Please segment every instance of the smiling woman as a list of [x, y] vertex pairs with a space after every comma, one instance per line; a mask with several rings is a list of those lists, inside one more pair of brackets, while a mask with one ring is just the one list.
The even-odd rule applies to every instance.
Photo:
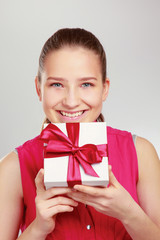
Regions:
[[[160, 162], [152, 144], [143, 138], [137, 137], [135, 145], [131, 133], [107, 127], [109, 174], [109, 187], [93, 187], [81, 185], [76, 185], [72, 188], [51, 188], [46, 190], [44, 184], [43, 155], [43, 144], [40, 138], [40, 135], [28, 141], [11, 153], [6, 156], [0, 164], [0, 226], [1, 240], [8, 240], [17, 239], [19, 228], [23, 231], [18, 239], [27, 240], [49, 240], [53, 239], [60, 240], [83, 240], [88, 239], [102, 240], [106, 239], [113, 240], [160, 240], [160, 190], [159, 186], [160, 178]], [[44, 46], [40, 55], [38, 74], [35, 79], [36, 88], [39, 99], [42, 103], [44, 112], [46, 116], [46, 122], [58, 123], [103, 121], [103, 115], [101, 114], [102, 106], [108, 95], [110, 82], [106, 75], [106, 56], [103, 47], [97, 38], [91, 33], [83, 29], [60, 29], [48, 39]]]

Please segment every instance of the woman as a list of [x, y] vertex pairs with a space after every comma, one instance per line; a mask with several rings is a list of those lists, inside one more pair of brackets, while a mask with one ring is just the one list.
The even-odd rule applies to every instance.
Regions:
[[[160, 239], [160, 190], [159, 186], [160, 178], [160, 163], [154, 147], [145, 139], [137, 137], [134, 145], [132, 137], [130, 133], [107, 127], [109, 165], [109, 187], [102, 188], [79, 185], [75, 185], [74, 188], [53, 188], [46, 190], [43, 181], [44, 176], [43, 167], [43, 145], [39, 136], [27, 142], [5, 157], [1, 163], [0, 170], [0, 187], [1, 191], [0, 206], [0, 224], [1, 240], [5, 240], [16, 239], [20, 227], [23, 231], [19, 239], [41, 240], [48, 239], [104, 239], [115, 240], [130, 239], [139, 240], [143, 239], [147, 240], [151, 239], [156, 240]], [[43, 48], [40, 57], [38, 75], [35, 80], [36, 89], [39, 99], [42, 103], [44, 112], [46, 116], [46, 122], [84, 122], [103, 121], [103, 117], [101, 113], [102, 105], [108, 95], [109, 87], [109, 80], [106, 75], [106, 58], [104, 50], [97, 38], [91, 33], [82, 29], [61, 29], [48, 39]]]

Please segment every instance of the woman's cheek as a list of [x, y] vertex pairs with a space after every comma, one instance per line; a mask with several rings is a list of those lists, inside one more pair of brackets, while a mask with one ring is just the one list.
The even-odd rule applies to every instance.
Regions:
[[55, 91], [54, 89], [50, 88], [49, 89], [45, 91], [44, 96], [44, 102], [48, 105], [55, 105], [62, 99], [62, 95], [60, 91]]
[[102, 103], [102, 95], [98, 92], [95, 91], [95, 92], [86, 93], [84, 97], [84, 101], [90, 105], [98, 105]]

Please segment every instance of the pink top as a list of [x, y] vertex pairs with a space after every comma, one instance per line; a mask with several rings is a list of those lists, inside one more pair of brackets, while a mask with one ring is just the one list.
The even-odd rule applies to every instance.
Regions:
[[[56, 220], [56, 225], [55, 230], [45, 239], [49, 240], [53, 239], [60, 240], [104, 240], [108, 239], [111, 240], [127, 240], [131, 239], [121, 222], [117, 219], [105, 215], [98, 212], [93, 208], [89, 206], [85, 207], [83, 204], [79, 204], [77, 208], [75, 208], [73, 212], [58, 214]], [[107, 127], [108, 147], [108, 156], [109, 164], [112, 165], [112, 169], [117, 179], [121, 184], [130, 194], [137, 203], [138, 203], [136, 188], [138, 177], [138, 165], [136, 152], [131, 133]], [[24, 201], [24, 215], [21, 227], [23, 232], [34, 219], [36, 215], [35, 202], [36, 190], [34, 180], [40, 168], [43, 168], [43, 144], [38, 137], [28, 141], [21, 146], [17, 148], [19, 158], [21, 173]]]

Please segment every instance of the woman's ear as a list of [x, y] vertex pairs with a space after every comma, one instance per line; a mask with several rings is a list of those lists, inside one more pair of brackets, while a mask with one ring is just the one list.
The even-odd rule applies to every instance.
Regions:
[[42, 100], [41, 86], [39, 80], [38, 81], [38, 76], [36, 76], [35, 81], [35, 83], [36, 91], [40, 101]]
[[103, 101], [105, 101], [107, 97], [109, 92], [110, 82], [109, 78], [106, 78], [106, 79], [103, 85], [104, 89], [103, 87], [103, 96], [102, 97]]

